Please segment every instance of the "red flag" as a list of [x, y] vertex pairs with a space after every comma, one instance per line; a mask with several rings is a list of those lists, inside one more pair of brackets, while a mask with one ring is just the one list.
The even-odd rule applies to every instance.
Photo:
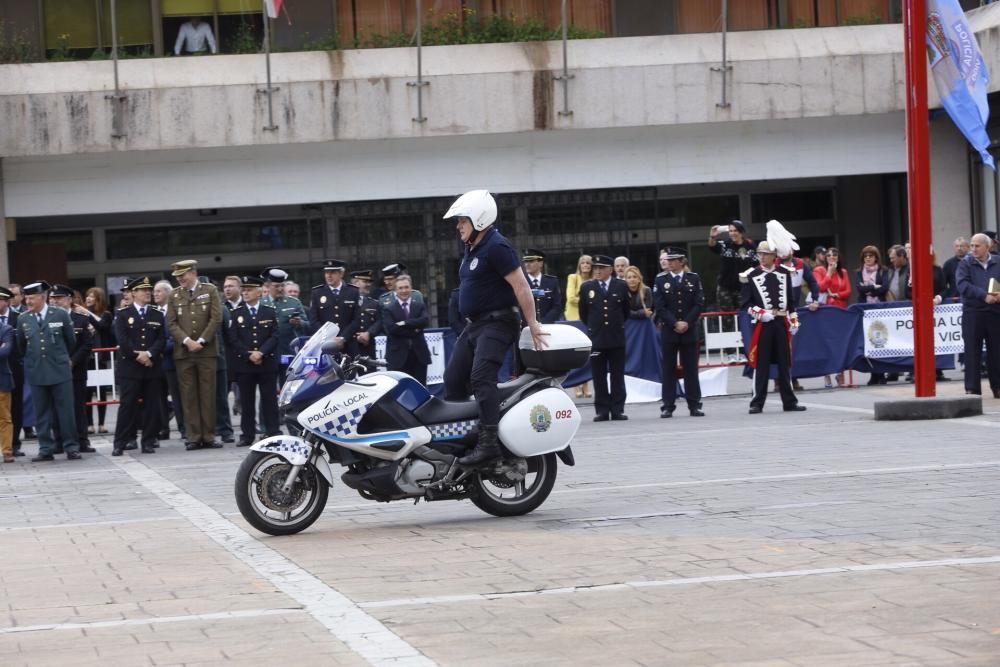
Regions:
[[264, 0], [266, 12], [269, 18], [274, 19], [278, 18], [280, 12], [283, 4], [283, 0]]

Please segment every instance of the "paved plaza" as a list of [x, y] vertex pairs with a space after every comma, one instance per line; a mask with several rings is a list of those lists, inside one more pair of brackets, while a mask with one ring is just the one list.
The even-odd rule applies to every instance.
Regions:
[[[783, 414], [775, 394], [761, 416], [748, 416], [746, 395], [706, 400], [707, 418], [660, 420], [655, 405], [631, 406], [627, 423], [585, 423], [574, 445], [578, 466], [561, 468], [555, 491], [538, 512], [516, 519], [493, 519], [466, 502], [376, 504], [337, 484], [323, 518], [301, 535], [276, 539], [254, 531], [238, 515], [231, 486], [244, 449], [185, 452], [177, 441], [165, 442], [155, 455], [110, 457], [110, 441], [97, 439], [98, 452], [83, 461], [0, 465], [0, 666], [93, 665], [671, 665], [816, 666], [1000, 664], [1000, 401], [986, 398], [983, 418], [890, 424], [871, 420], [873, 400], [912, 396], [912, 384], [802, 393], [806, 413]], [[961, 381], [939, 384], [940, 395], [960, 394]]]

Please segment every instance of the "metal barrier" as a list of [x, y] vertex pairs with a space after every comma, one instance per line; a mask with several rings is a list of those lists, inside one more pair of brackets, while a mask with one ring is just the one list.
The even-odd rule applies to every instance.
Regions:
[[[86, 406], [116, 404], [120, 402], [118, 397], [115, 379], [115, 370], [117, 347], [111, 348], [94, 348], [92, 358], [93, 367], [88, 370], [86, 383], [88, 387], [100, 388], [106, 386], [111, 386], [111, 400], [104, 401], [98, 400], [86, 402]], [[99, 357], [102, 352], [110, 353], [110, 363], [108, 368], [104, 369], [99, 367]], [[100, 397], [99, 392], [95, 396]]]
[[702, 329], [703, 349], [699, 359], [699, 368], [707, 368], [738, 365], [745, 365], [747, 361], [743, 353], [743, 340], [738, 324], [738, 314], [735, 310], [714, 312], [702, 313], [699, 319], [699, 325]]

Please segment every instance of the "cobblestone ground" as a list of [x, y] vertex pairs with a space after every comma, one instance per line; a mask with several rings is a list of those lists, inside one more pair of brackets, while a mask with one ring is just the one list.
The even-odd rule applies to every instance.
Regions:
[[[707, 418], [660, 420], [655, 406], [631, 406], [629, 422], [585, 423], [574, 445], [578, 466], [561, 469], [556, 489], [544, 506], [517, 520], [491, 518], [466, 502], [375, 505], [338, 484], [325, 514], [308, 532], [275, 539], [254, 531], [238, 516], [231, 488], [243, 449], [185, 452], [176, 440], [165, 442], [154, 456], [132, 452], [112, 460], [106, 439], [82, 462], [0, 465], [0, 661], [2, 665], [407, 665], [1000, 665], [1000, 401], [986, 398], [984, 417], [919, 423], [875, 423], [872, 401], [913, 395], [909, 385], [802, 393], [806, 413], [783, 414], [775, 396], [761, 416], [748, 416], [746, 396], [706, 400]], [[941, 395], [961, 393], [959, 381], [938, 385]]]

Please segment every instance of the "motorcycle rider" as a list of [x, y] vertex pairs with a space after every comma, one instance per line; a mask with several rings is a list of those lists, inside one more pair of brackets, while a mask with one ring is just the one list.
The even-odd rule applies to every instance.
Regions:
[[466, 248], [460, 267], [459, 308], [461, 315], [468, 323], [456, 342], [453, 355], [444, 373], [445, 394], [446, 400], [466, 400], [470, 385], [479, 407], [480, 427], [477, 444], [470, 453], [458, 461], [463, 466], [478, 466], [500, 457], [498, 434], [500, 396], [497, 387], [497, 376], [507, 351], [518, 337], [522, 312], [537, 350], [546, 347], [540, 324], [536, 318], [534, 298], [520, 265], [519, 256], [508, 241], [493, 225], [497, 217], [497, 204], [488, 190], [472, 190], [459, 197], [444, 215], [444, 219], [455, 219], [458, 233]]

